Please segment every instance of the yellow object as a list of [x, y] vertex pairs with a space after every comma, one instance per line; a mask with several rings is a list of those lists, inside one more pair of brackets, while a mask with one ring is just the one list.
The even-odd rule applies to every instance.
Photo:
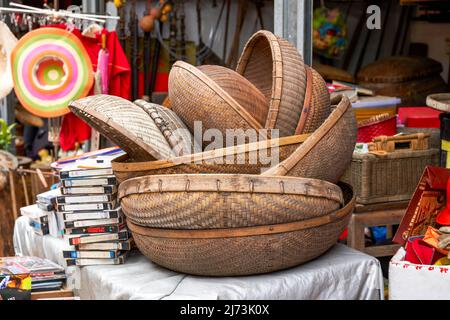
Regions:
[[126, 2], [125, 0], [114, 0], [114, 5], [115, 3], [116, 8], [119, 8], [123, 6]]
[[445, 266], [450, 265], [450, 259], [448, 257], [444, 257], [442, 258], [437, 261], [436, 261], [435, 265], [442, 266], [440, 265]]
[[449, 158], [450, 150], [450, 141], [442, 140], [441, 143], [441, 148], [442, 150], [447, 152], [446, 164], [446, 168], [450, 168], [450, 156]]

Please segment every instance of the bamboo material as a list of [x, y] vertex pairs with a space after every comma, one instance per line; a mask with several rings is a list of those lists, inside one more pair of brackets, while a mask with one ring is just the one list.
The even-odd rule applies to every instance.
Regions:
[[429, 147], [429, 139], [431, 135], [428, 133], [419, 133], [415, 134], [396, 136], [380, 136], [373, 139], [373, 142], [368, 144], [369, 151], [381, 151], [390, 152], [410, 150], [410, 151], [423, 150], [427, 150]]
[[450, 93], [440, 93], [438, 94], [432, 94], [427, 97], [426, 104], [431, 107], [438, 110], [446, 112], [450, 112]]
[[130, 162], [131, 159], [126, 155], [112, 161], [112, 167], [115, 175], [120, 183], [128, 179], [141, 176], [161, 174], [224, 173], [235, 174], [239, 173], [252, 174], [260, 174], [261, 170], [271, 165], [265, 161], [272, 159], [278, 161], [282, 161], [291, 155], [294, 150], [310, 136], [308, 135], [294, 136], [262, 141], [253, 143], [208, 151], [201, 153], [165, 160], [141, 162]]
[[119, 97], [106, 95], [95, 95], [72, 102], [69, 106], [71, 111], [121, 148], [130, 156], [137, 161], [142, 160], [146, 160], [163, 159], [172, 157], [173, 153], [170, 146], [151, 117], [138, 106], [126, 100]]
[[[264, 127], [227, 92], [214, 81], [199, 69], [183, 61], [179, 61], [174, 64], [169, 76], [169, 95], [171, 103], [171, 109], [178, 114], [178, 115], [191, 131], [195, 133], [195, 122], [201, 122], [202, 135], [209, 129], [215, 129], [220, 131], [225, 137], [228, 129], [239, 129], [243, 132], [248, 129], [260, 130]], [[241, 94], [251, 100], [257, 93], [250, 91], [248, 87], [243, 87]]]
[[222, 229], [216, 230], [174, 230], [146, 228], [135, 225], [132, 221], [126, 220], [140, 251], [155, 263], [178, 272], [207, 276], [234, 276], [266, 273], [284, 269], [304, 263], [318, 257], [335, 244], [340, 234], [347, 226], [355, 205], [355, 199], [350, 186], [342, 184], [341, 188], [345, 197], [345, 207], [320, 217], [306, 218], [301, 221], [285, 224], [270, 225], [259, 227]]
[[292, 222], [326, 215], [338, 209], [343, 203], [342, 192], [338, 186], [324, 181], [291, 177], [264, 177], [256, 175], [202, 174], [183, 175], [164, 175], [148, 176], [130, 179], [120, 184], [118, 194], [122, 209], [127, 217], [135, 224], [147, 227], [179, 229], [210, 229], [243, 227]]
[[280, 129], [280, 136], [289, 136], [294, 134], [300, 117], [305, 96], [306, 82], [306, 76], [303, 59], [299, 54], [297, 49], [287, 41], [276, 36], [268, 31], [263, 30], [254, 34], [247, 43], [239, 60], [236, 71], [245, 77], [259, 89], [265, 96], [269, 105], [269, 111], [265, 127], [267, 129]]
[[352, 156], [356, 142], [357, 128], [356, 120], [349, 99], [345, 96], [341, 96], [341, 101], [325, 122], [288, 158], [276, 166], [263, 173], [264, 176], [280, 176], [288, 175], [325, 180], [333, 183], [337, 183], [351, 162]]

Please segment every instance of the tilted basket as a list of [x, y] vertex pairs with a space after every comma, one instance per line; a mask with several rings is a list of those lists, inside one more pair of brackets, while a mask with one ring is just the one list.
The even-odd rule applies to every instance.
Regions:
[[333, 183], [337, 183], [350, 164], [356, 142], [357, 132], [357, 125], [350, 101], [346, 96], [341, 96], [339, 103], [327, 120], [301, 145], [294, 151], [292, 155], [278, 165], [264, 172], [264, 175], [285, 175], [317, 179], [328, 181]]
[[257, 175], [198, 174], [188, 175], [164, 175], [148, 176], [130, 179], [120, 184], [118, 195], [123, 212], [131, 222], [142, 226], [158, 228], [183, 229], [201, 229], [245, 227], [292, 222], [325, 215], [338, 209], [343, 203], [341, 189], [335, 185], [324, 181], [292, 177], [264, 177]]
[[69, 106], [70, 110], [100, 133], [115, 143], [125, 151], [130, 156], [137, 161], [164, 159], [173, 157], [173, 152], [168, 142], [150, 116], [138, 106], [129, 101], [116, 96], [102, 95], [94, 95], [71, 102]]
[[347, 226], [355, 205], [355, 199], [350, 186], [343, 184], [341, 186], [345, 201], [345, 207], [328, 214], [291, 223], [261, 226], [257, 227], [208, 230], [175, 230], [147, 228], [135, 225], [129, 219], [127, 222], [139, 250], [153, 262], [167, 268], [178, 272], [206, 276], [236, 276], [258, 274], [272, 272], [296, 266], [309, 261], [321, 255], [331, 248], [337, 241], [339, 236]]
[[133, 162], [127, 154], [112, 161], [112, 167], [119, 183], [131, 178], [149, 175], [167, 174], [222, 173], [236, 174], [240, 173], [245, 174], [260, 174], [264, 168], [268, 169], [270, 166], [286, 159], [306, 140], [309, 135], [300, 135], [296, 136], [261, 141], [243, 145], [208, 151], [201, 153], [165, 160], [141, 162]]
[[269, 31], [261, 30], [254, 34], [248, 41], [239, 60], [236, 71], [242, 75], [252, 83], [265, 95], [269, 105], [269, 110], [267, 120], [265, 126], [266, 129], [280, 129], [280, 137], [294, 135], [296, 130], [305, 96], [306, 82], [306, 74], [303, 60], [294, 46], [287, 41], [276, 36]]

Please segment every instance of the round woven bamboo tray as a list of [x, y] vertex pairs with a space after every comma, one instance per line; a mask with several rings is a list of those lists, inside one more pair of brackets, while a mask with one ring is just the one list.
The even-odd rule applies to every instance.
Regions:
[[[235, 99], [243, 108], [249, 112], [251, 116], [255, 118], [261, 126], [265, 125], [268, 113], [269, 106], [265, 97], [253, 84], [241, 75], [233, 70], [221, 66], [211, 65], [204, 65], [198, 67], [198, 68]], [[251, 91], [251, 95], [247, 93]]]
[[305, 66], [307, 77], [307, 83], [305, 97], [301, 115], [296, 130], [296, 134], [308, 133], [312, 133], [318, 129], [329, 116], [331, 113], [331, 108], [330, 95], [326, 83], [320, 74], [315, 70], [307, 66]]
[[428, 96], [426, 101], [427, 105], [435, 109], [446, 112], [450, 112], [450, 93], [440, 93], [438, 94], [432, 94]]
[[115, 143], [125, 151], [131, 157], [137, 161], [141, 161], [170, 158], [174, 156], [170, 146], [163, 135], [150, 116], [139, 107], [131, 102], [116, 96], [100, 95], [91, 96], [71, 102], [69, 106], [70, 110], [100, 133]]
[[148, 227], [178, 229], [208, 229], [245, 227], [292, 222], [325, 215], [340, 208], [343, 203], [342, 192], [336, 185], [320, 180], [291, 177], [263, 177], [258, 175], [202, 174], [190, 175], [166, 175], [148, 176], [130, 179], [120, 184], [118, 194], [123, 213], [135, 224]]
[[189, 130], [176, 113], [169, 109], [162, 106], [139, 99], [134, 102], [134, 103], [145, 111], [153, 120], [171, 147], [176, 157], [177, 156], [182, 156], [188, 154], [197, 153], [202, 151], [199, 143], [195, 143], [194, 137]]
[[[169, 75], [169, 95], [171, 103], [171, 109], [179, 116], [192, 132], [196, 132], [194, 124], [201, 121], [202, 134], [209, 129], [217, 129], [225, 138], [227, 129], [241, 129], [243, 134], [245, 130], [250, 129], [259, 130], [264, 127], [228, 93], [209, 77], [197, 68], [189, 64], [182, 61], [177, 61], [173, 66]], [[253, 99], [258, 92], [252, 92], [250, 87], [243, 87], [241, 94], [249, 96], [241, 99]]]
[[119, 183], [132, 178], [149, 175], [172, 174], [187, 174], [202, 173], [209, 174], [213, 173], [244, 174], [260, 174], [263, 169], [271, 167], [270, 159], [274, 159], [277, 162], [287, 159], [298, 147], [302, 143], [310, 136], [308, 135], [300, 135], [298, 136], [286, 137], [220, 149], [205, 152], [181, 157], [164, 160], [141, 162], [133, 162], [129, 156], [125, 155], [112, 161], [112, 167], [115, 175]]
[[325, 122], [287, 159], [263, 173], [263, 175], [282, 176], [286, 175], [317, 179], [328, 181], [332, 183], [337, 183], [351, 162], [357, 136], [357, 122], [349, 99], [345, 96], [340, 96], [340, 102]]
[[269, 31], [261, 30], [254, 34], [247, 43], [239, 60], [236, 71], [247, 79], [252, 83], [264, 94], [269, 104], [269, 111], [265, 126], [266, 129], [280, 129], [280, 136], [290, 136], [294, 134], [300, 117], [305, 96], [306, 82], [306, 76], [303, 59], [299, 54], [297, 49], [287, 41], [276, 36]]
[[236, 276], [266, 273], [289, 268], [309, 261], [321, 255], [331, 248], [337, 241], [339, 236], [347, 226], [355, 205], [355, 198], [349, 185], [341, 184], [345, 200], [345, 207], [329, 214], [291, 223], [261, 226], [257, 227], [208, 230], [183, 230], [155, 229], [138, 226], [127, 220], [128, 225], [137, 246], [142, 253], [155, 263], [178, 272], [207, 276]]

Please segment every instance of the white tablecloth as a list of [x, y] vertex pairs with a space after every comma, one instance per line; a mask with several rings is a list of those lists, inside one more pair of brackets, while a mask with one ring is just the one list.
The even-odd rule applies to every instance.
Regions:
[[[281, 299], [383, 299], [384, 295], [382, 271], [378, 260], [372, 257], [343, 245], [337, 245], [319, 258], [303, 265], [291, 269], [264, 275], [220, 278], [200, 277], [177, 273], [158, 266], [137, 252], [130, 257], [124, 265], [112, 266], [92, 266], [79, 268], [73, 267], [68, 268], [69, 284], [82, 299], [232, 299], [242, 300]], [[62, 250], [70, 248], [66, 240], [36, 235], [28, 225], [28, 218], [20, 217], [16, 222], [14, 236], [15, 254], [44, 257], [65, 266]]]

